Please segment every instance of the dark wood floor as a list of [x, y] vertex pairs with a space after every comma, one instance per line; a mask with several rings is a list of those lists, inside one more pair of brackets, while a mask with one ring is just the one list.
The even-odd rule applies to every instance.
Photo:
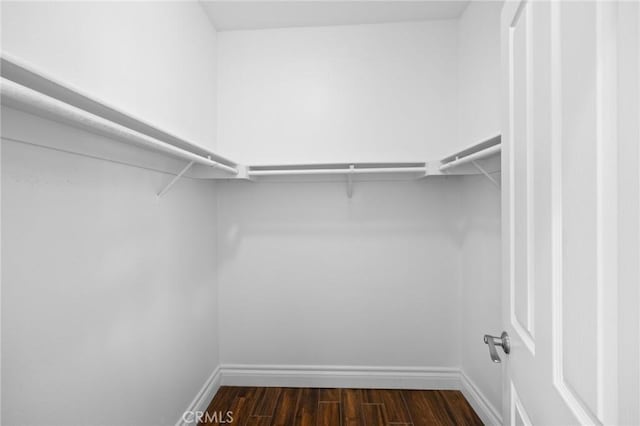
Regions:
[[[255, 387], [234, 387], [222, 386], [208, 408], [209, 422], [201, 423], [207, 425], [226, 424], [218, 420], [224, 419], [227, 411], [233, 412], [233, 425], [270, 426], [291, 426], [295, 425], [314, 426], [370, 426], [478, 425], [483, 424], [461, 393], [457, 391], [381, 390], [361, 389], [273, 388]], [[215, 412], [217, 421], [211, 421]]]

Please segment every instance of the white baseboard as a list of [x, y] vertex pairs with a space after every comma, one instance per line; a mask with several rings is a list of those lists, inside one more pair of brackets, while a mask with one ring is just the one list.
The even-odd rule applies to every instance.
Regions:
[[282, 365], [222, 365], [222, 384], [237, 386], [311, 387], [370, 388], [434, 389], [459, 389], [459, 372], [458, 368], [376, 367]]
[[[221, 385], [222, 371], [219, 365], [217, 366], [200, 390], [184, 413], [192, 413], [205, 411]], [[189, 425], [192, 426], [198, 423], [193, 421], [189, 422], [188, 420], [194, 418], [191, 414], [185, 416], [182, 413], [180, 419], [177, 421], [176, 426], [185, 426]]]
[[[221, 385], [234, 386], [285, 387], [321, 387], [354, 388], [447, 390], [460, 390], [481, 419], [486, 425], [502, 425], [501, 414], [480, 391], [476, 385], [459, 368], [451, 367], [381, 367], [335, 366], [281, 365], [262, 365], [226, 364], [216, 368], [187, 410], [194, 411], [204, 411]], [[190, 425], [181, 418], [175, 426]]]
[[500, 411], [496, 409], [480, 391], [473, 381], [462, 371], [460, 369], [460, 390], [463, 394], [469, 403], [476, 412], [485, 425], [502, 425], [502, 416]]

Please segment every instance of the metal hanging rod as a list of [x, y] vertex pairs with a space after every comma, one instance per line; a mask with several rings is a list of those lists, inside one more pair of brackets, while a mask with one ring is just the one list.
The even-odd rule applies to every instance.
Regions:
[[5, 78], [1, 78], [0, 91], [2, 103], [11, 106], [61, 121], [120, 140], [135, 143], [139, 145], [199, 164], [216, 168], [228, 173], [237, 174], [238, 169], [212, 160], [177, 147], [101, 117], [74, 106], [21, 85]]
[[305, 175], [340, 175], [363, 174], [370, 174], [383, 173], [387, 174], [392, 173], [426, 173], [426, 167], [411, 167], [369, 168], [356, 168], [346, 167], [348, 168], [334, 169], [283, 169], [261, 170], [248, 170], [248, 176], [264, 176]]
[[501, 145], [499, 144], [476, 152], [463, 157], [457, 158], [454, 160], [444, 164], [440, 166], [440, 170], [443, 171], [453, 167], [473, 162], [477, 160], [489, 157], [497, 154], [501, 152]]
[[[300, 176], [305, 175], [309, 176], [316, 175], [339, 175], [346, 176], [347, 190], [347, 195], [350, 200], [353, 196], [354, 188], [354, 174], [402, 174], [404, 173], [417, 174], [421, 177], [426, 176], [427, 172], [426, 164], [423, 166], [416, 166], [421, 163], [415, 163], [407, 164], [404, 168], [400, 163], [391, 164], [387, 167], [365, 167], [357, 168], [356, 164], [324, 165], [325, 168], [319, 168], [323, 166], [308, 166], [308, 168], [287, 166], [272, 166], [267, 169], [251, 170], [251, 168], [248, 172], [249, 177], [270, 176]], [[337, 166], [341, 168], [334, 168]]]
[[146, 120], [105, 101], [67, 81], [59, 80], [57, 76], [50, 73], [6, 52], [2, 51], [0, 55], [0, 75], [9, 80], [48, 96], [123, 126], [187, 151], [215, 161], [232, 167], [237, 166], [235, 162], [218, 154], [199, 144], [182, 138], [158, 126], [158, 123], [151, 123]]

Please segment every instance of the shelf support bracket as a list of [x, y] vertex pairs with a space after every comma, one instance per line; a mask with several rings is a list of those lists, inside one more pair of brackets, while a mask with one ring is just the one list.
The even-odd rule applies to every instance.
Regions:
[[195, 161], [190, 161], [164, 188], [157, 194], [158, 198], [160, 198], [164, 196], [181, 177], [193, 166], [194, 162]]
[[349, 166], [349, 172], [347, 176], [347, 195], [349, 199], [351, 199], [353, 195], [353, 172], [355, 167], [353, 164]]
[[474, 160], [470, 162], [486, 177], [497, 187], [499, 188], [500, 186], [499, 182], [493, 177], [481, 166]]

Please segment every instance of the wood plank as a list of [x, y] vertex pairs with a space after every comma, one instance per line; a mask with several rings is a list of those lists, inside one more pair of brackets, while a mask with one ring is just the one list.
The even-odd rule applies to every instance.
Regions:
[[439, 423], [440, 424], [453, 424], [454, 420], [451, 416], [448, 410], [446, 403], [441, 394], [438, 393], [438, 391], [420, 391], [423, 397], [427, 401], [434, 416]]
[[412, 422], [416, 426], [429, 426], [441, 424], [434, 414], [429, 402], [425, 399], [421, 391], [407, 390], [403, 390], [402, 395], [406, 403]]
[[341, 418], [340, 401], [334, 402], [319, 402], [318, 407], [318, 415], [317, 426], [339, 426], [341, 423]]
[[387, 426], [384, 418], [383, 407], [385, 407], [381, 404], [363, 403], [361, 406], [363, 421], [366, 426]]
[[340, 402], [341, 389], [337, 388], [324, 388], [319, 390], [319, 402]]
[[364, 391], [364, 402], [375, 403], [379, 403], [384, 405], [384, 410], [387, 416], [386, 421], [390, 423], [411, 423], [411, 419], [401, 392], [400, 390], [392, 389], [368, 389]]
[[203, 425], [220, 425], [226, 417], [227, 410], [233, 412], [233, 424], [241, 426], [291, 426], [295, 425], [308, 426], [376, 426], [380, 425], [395, 426], [468, 425], [475, 426], [483, 423], [459, 391], [376, 390], [350, 389], [335, 389], [240, 387], [222, 386], [212, 400], [207, 410], [208, 418]]
[[266, 388], [260, 388], [261, 392], [252, 411], [252, 416], [273, 416], [277, 404], [281, 393], [283, 388], [275, 387], [268, 387]]
[[230, 404], [239, 388], [226, 386], [221, 386], [218, 391], [214, 396], [207, 409], [216, 409], [224, 405]]
[[295, 416], [295, 425], [306, 426], [316, 426], [318, 403], [319, 393], [318, 389], [310, 388], [304, 388], [301, 393], [299, 400], [298, 407]]
[[[235, 399], [236, 395], [240, 392], [241, 388], [235, 387], [221, 386], [206, 410], [203, 420], [199, 425], [213, 425], [218, 423], [213, 421], [214, 417], [218, 421], [220, 412], [226, 413], [226, 411], [230, 409]], [[215, 417], [213, 413], [217, 413]]]
[[272, 424], [274, 426], [292, 426], [295, 422], [295, 415], [301, 392], [301, 388], [284, 388], [274, 414]]
[[362, 395], [363, 391], [359, 389], [343, 389], [341, 401], [342, 405], [342, 410], [343, 426], [362, 426], [364, 425], [361, 413], [361, 406], [363, 399]]
[[482, 426], [483, 424], [481, 420], [472, 408], [466, 399], [460, 391], [438, 391], [445, 401], [449, 409], [450, 416], [454, 418], [456, 424], [463, 425], [467, 425]]
[[257, 392], [257, 388], [253, 387], [243, 387], [238, 391], [231, 407], [232, 415], [234, 420], [232, 424], [237, 425], [245, 425], [250, 417], [256, 402], [255, 400], [255, 396]]

